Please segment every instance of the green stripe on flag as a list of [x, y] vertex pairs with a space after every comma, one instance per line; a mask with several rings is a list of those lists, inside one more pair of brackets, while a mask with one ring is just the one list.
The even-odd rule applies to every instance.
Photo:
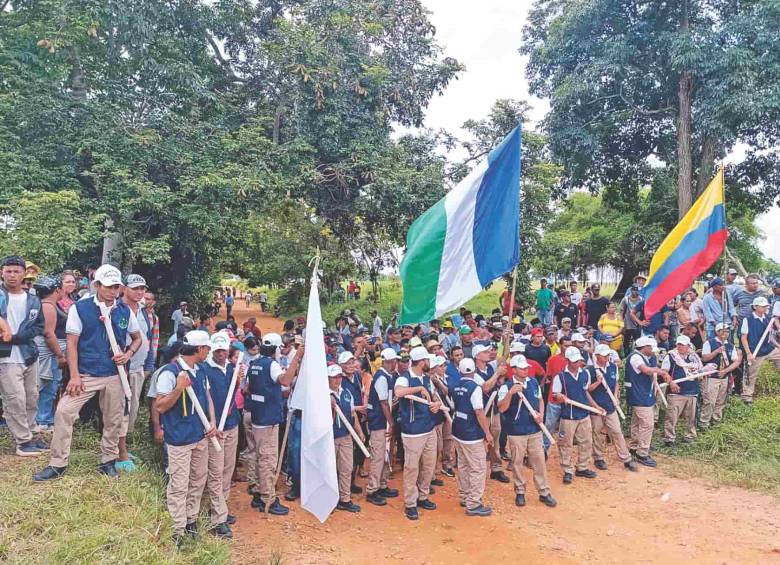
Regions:
[[447, 227], [447, 219], [444, 197], [416, 220], [411, 226], [407, 235], [407, 248], [400, 268], [400, 272], [403, 288], [403, 300], [400, 323], [405, 325], [432, 320], [435, 315], [439, 275]]

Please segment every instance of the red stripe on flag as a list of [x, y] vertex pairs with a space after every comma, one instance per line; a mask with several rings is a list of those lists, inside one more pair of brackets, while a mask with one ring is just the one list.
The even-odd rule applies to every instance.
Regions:
[[705, 248], [687, 260], [660, 282], [651, 295], [646, 298], [644, 307], [645, 319], [649, 318], [660, 310], [665, 304], [683, 291], [691, 286], [695, 278], [711, 266], [720, 257], [729, 234], [725, 228], [710, 235]]

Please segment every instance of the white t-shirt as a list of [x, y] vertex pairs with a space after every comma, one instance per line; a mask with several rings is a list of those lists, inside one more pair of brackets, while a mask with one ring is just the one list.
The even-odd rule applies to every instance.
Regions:
[[649, 367], [649, 361], [641, 354], [636, 355], [632, 355], [631, 358], [630, 363], [633, 369], [638, 373], [640, 372], [640, 366], [644, 365]]
[[577, 306], [581, 303], [582, 299], [582, 294], [578, 292], [576, 292], [570, 294], [571, 302]]
[[[83, 327], [82, 323], [76, 307], [71, 307], [68, 311], [68, 316], [66, 324], [66, 334], [81, 335]], [[129, 317], [127, 330], [128, 334], [140, 332], [140, 329], [137, 317], [131, 313], [131, 316]], [[81, 300], [93, 300], [98, 305], [98, 299], [90, 297]]]
[[[474, 389], [471, 395], [470, 400], [471, 405], [474, 410], [479, 410], [484, 409], [484, 401], [482, 392], [480, 387]], [[475, 444], [484, 441], [483, 439], [465, 441], [453, 436], [455, 440], [463, 444]], [[475, 374], [473, 379], [476, 383], [478, 379], [482, 380], [480, 376]], [[465, 379], [467, 377], [462, 377]]]
[[[26, 318], [27, 292], [16, 294], [8, 292], [7, 321], [13, 334], [15, 335]], [[12, 345], [10, 356], [4, 358], [0, 358], [0, 363], [15, 364], [24, 364], [25, 360], [18, 345]]]
[[380, 401], [387, 401], [389, 398], [389, 393], [387, 376], [381, 372], [374, 385], [376, 390], [377, 396]]

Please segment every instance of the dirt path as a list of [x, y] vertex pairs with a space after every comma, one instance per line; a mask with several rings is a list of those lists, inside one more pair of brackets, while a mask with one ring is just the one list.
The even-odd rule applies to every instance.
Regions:
[[[780, 508], [776, 498], [732, 487], [715, 487], [702, 480], [673, 478], [664, 473], [664, 467], [673, 465], [675, 460], [661, 457], [659, 470], [641, 468], [639, 473], [625, 472], [617, 459], [610, 459], [610, 471], [600, 473], [596, 480], [577, 479], [573, 485], [563, 486], [556, 456], [552, 455], [548, 466], [550, 485], [559, 505], [553, 510], [540, 505], [532, 486], [528, 492], [528, 507], [515, 508], [512, 487], [489, 480], [484, 501], [495, 509], [490, 518], [467, 518], [458, 504], [456, 480], [444, 477], [446, 483], [431, 497], [440, 507], [434, 512], [421, 511], [421, 520], [412, 524], [404, 516], [401, 498], [392, 499], [381, 509], [365, 502], [361, 494], [354, 499], [363, 509], [358, 515], [335, 512], [323, 526], [297, 503], [290, 504], [290, 515], [285, 518], [266, 518], [251, 507], [244, 483], [234, 484], [229, 506], [237, 518], [233, 555], [236, 562], [263, 563], [280, 559], [285, 563], [370, 563], [403, 561], [413, 563], [503, 563], [509, 560], [614, 563], [623, 562], [780, 563]], [[280, 331], [282, 322], [251, 308], [263, 331]], [[244, 307], [234, 309], [240, 323], [249, 314]], [[400, 473], [397, 469], [390, 486], [400, 489]], [[280, 481], [279, 493], [287, 489]]]

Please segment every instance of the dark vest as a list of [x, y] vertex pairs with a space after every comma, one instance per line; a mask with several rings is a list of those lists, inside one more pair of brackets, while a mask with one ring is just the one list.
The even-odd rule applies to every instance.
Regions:
[[[113, 355], [104, 323], [100, 318], [100, 310], [92, 298], [80, 300], [74, 304], [82, 324], [82, 329], [78, 342], [78, 364], [80, 373], [95, 377], [108, 377], [118, 374], [118, 369], [112, 359]], [[120, 348], [124, 350], [127, 339], [127, 330], [131, 314], [129, 307], [117, 299], [115, 307], [111, 311], [111, 320], [113, 331]]]
[[636, 356], [640, 356], [643, 360], [643, 364], [649, 367], [657, 367], [657, 359], [654, 355], [649, 359], [645, 358], [638, 351], [634, 351], [626, 358], [625, 365], [626, 385], [628, 390], [627, 401], [630, 406], [643, 407], [647, 407], [654, 406], [656, 403], [652, 377], [634, 370], [631, 364], [631, 360]]
[[379, 368], [372, 380], [368, 398], [367, 411], [367, 424], [370, 431], [386, 429], [387, 425], [387, 421], [384, 413], [375, 387], [378, 379], [383, 378], [387, 381], [388, 391], [392, 390], [391, 385], [392, 378], [384, 368]]
[[[205, 363], [203, 365], [208, 377], [210, 388], [210, 392], [214, 406], [215, 415], [217, 426], [219, 423], [227, 398], [228, 389], [233, 378], [234, 370], [234, 364], [228, 364], [225, 373], [220, 369]], [[238, 426], [240, 416], [235, 405], [235, 393], [236, 387], [232, 398], [230, 399], [229, 410], [225, 423], [224, 430], [229, 430]]]
[[[604, 387], [604, 385], [608, 386], [610, 391], [614, 391], [618, 379], [617, 366], [612, 363], [608, 363], [605, 369], [600, 368], [604, 379], [603, 383], [590, 392], [591, 396], [595, 402], [609, 414], [615, 411], [615, 406]], [[592, 382], [595, 382], [597, 373], [595, 365], [587, 368], [591, 376]]]
[[[679, 389], [678, 395], [691, 396], [698, 396], [700, 389], [700, 383], [698, 379], [697, 380], [687, 381], [678, 383]], [[673, 380], [684, 378], [687, 376], [684, 368], [680, 366], [676, 363], [674, 358], [670, 354], [669, 358], [670, 364], [670, 370], [669, 372], [672, 376]], [[684, 358], [683, 361], [687, 361]]]
[[284, 421], [282, 388], [280, 384], [273, 381], [269, 372], [274, 359], [267, 357], [260, 357], [250, 363], [248, 372], [250, 397], [252, 401], [250, 406], [252, 425], [257, 426], [270, 426], [280, 424]]
[[[354, 398], [351, 392], [346, 387], [342, 386], [340, 395], [337, 395], [334, 391], [330, 391], [331, 396], [337, 400], [337, 403], [342, 412], [347, 419], [352, 418], [352, 407], [354, 404]], [[336, 414], [333, 424], [333, 428], [334, 440], [349, 435], [349, 432], [339, 416]], [[349, 424], [353, 424], [352, 420]]]
[[471, 397], [475, 389], [481, 388], [470, 378], [461, 378], [457, 384], [450, 389], [455, 406], [453, 416], [452, 433], [454, 437], [462, 441], [473, 441], [484, 439], [485, 435], [476, 417], [475, 411], [471, 403]]
[[748, 325], [748, 331], [747, 340], [751, 351], [756, 357], [768, 355], [774, 348], [769, 339], [765, 339], [759, 351], [757, 353], [756, 348], [768, 324], [773, 320], [770, 315], [766, 314], [763, 321], [752, 314], [746, 318]]
[[[562, 385], [562, 391], [564, 395], [570, 399], [586, 405], [590, 404], [586, 393], [586, 389], [588, 382], [588, 373], [586, 369], [581, 369], [576, 377], [570, 374], [566, 368], [559, 375]], [[581, 408], [567, 404], [562, 405], [562, 413], [561, 418], [569, 420], [581, 420], [589, 416], [589, 412]]]
[[[203, 425], [193, 406], [190, 398], [187, 393], [183, 392], [174, 405], [167, 411], [160, 414], [160, 421], [163, 428], [165, 442], [170, 445], [181, 446], [196, 443], [203, 439], [205, 434]], [[193, 370], [188, 372], [192, 387], [203, 410], [207, 413], [208, 409], [207, 374], [203, 364], [197, 364]], [[170, 371], [176, 376], [183, 370], [175, 361], [167, 365], [163, 370]]]
[[[518, 395], [513, 395], [508, 409], [503, 413], [504, 419], [501, 424], [508, 435], [516, 436], [529, 435], [540, 432], [540, 428], [531, 415], [527, 408], [521, 400]], [[537, 379], [528, 377], [526, 380], [526, 386], [523, 394], [535, 411], [539, 412], [541, 396], [541, 391]], [[514, 383], [513, 379], [502, 386], [508, 391]]]
[[[427, 433], [433, 430], [434, 424], [430, 410], [427, 405], [414, 401], [401, 398], [399, 404], [399, 417], [402, 433], [409, 435], [418, 435]], [[426, 376], [421, 378], [414, 375], [410, 370], [403, 374], [408, 378], [409, 387], [423, 386], [428, 390], [430, 386], [430, 379]]]

